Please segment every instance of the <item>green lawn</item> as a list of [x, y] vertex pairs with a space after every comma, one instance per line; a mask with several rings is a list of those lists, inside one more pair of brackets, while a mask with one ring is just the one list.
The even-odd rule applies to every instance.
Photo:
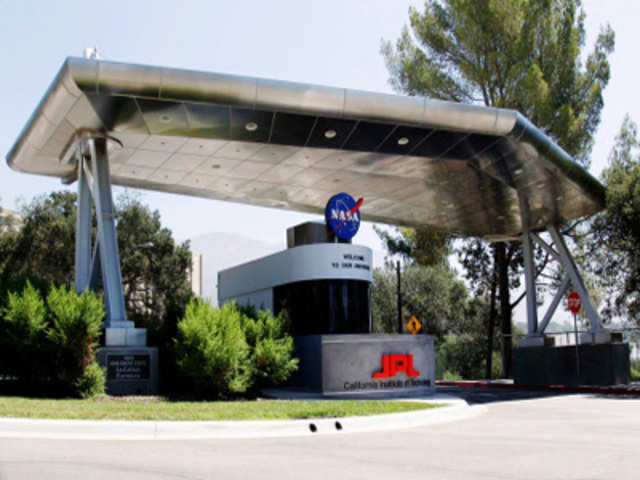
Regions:
[[271, 400], [216, 402], [141, 401], [139, 400], [121, 401], [107, 397], [88, 400], [64, 399], [40, 399], [6, 396], [0, 396], [0, 417], [43, 418], [74, 419], [149, 420], [263, 420], [324, 418], [380, 414], [412, 411], [439, 407], [442, 405], [404, 401], [360, 401], [356, 400], [336, 401], [305, 401]]

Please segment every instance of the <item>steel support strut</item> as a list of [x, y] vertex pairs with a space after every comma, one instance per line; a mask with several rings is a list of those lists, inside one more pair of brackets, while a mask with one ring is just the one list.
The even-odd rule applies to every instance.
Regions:
[[[123, 294], [117, 238], [110, 178], [106, 139], [101, 137], [81, 139], [78, 158], [78, 215], [76, 237], [76, 291], [81, 292], [88, 288], [95, 288], [98, 267], [102, 274], [106, 311], [105, 327], [132, 327], [133, 323], [127, 321]], [[95, 204], [97, 227], [96, 243], [93, 249], [93, 259], [91, 255], [91, 204]]]
[[561, 262], [573, 286], [580, 296], [584, 310], [590, 323], [590, 329], [593, 334], [603, 330], [600, 317], [597, 311], [592, 304], [590, 297], [580, 274], [566, 245], [562, 236], [553, 224], [547, 227], [560, 256]]
[[535, 276], [535, 267], [533, 255], [533, 247], [531, 237], [528, 231], [522, 234], [522, 240], [524, 260], [525, 274], [526, 299], [527, 311], [527, 325], [528, 335], [534, 335], [538, 329], [537, 306]]
[[77, 293], [81, 293], [87, 289], [89, 285], [91, 265], [91, 242], [92, 238], [91, 225], [91, 213], [92, 203], [90, 189], [87, 177], [84, 173], [84, 156], [82, 150], [82, 145], [78, 143], [77, 150], [78, 176], [78, 203], [76, 229], [75, 270], [75, 287]]
[[[562, 299], [570, 282], [580, 296], [588, 319], [590, 323], [591, 335], [592, 340], [605, 341], [610, 337], [602, 326], [601, 318], [594, 307], [579, 271], [564, 240], [555, 225], [548, 225], [547, 229], [553, 241], [554, 247], [545, 242], [537, 234], [530, 232], [523, 232], [522, 239], [525, 268], [525, 279], [527, 303], [527, 337], [520, 342], [522, 346], [544, 344], [544, 332]], [[550, 256], [560, 264], [565, 273], [563, 280], [548, 309], [541, 323], [538, 322], [535, 288], [535, 267], [533, 255], [533, 242], [541, 246]]]

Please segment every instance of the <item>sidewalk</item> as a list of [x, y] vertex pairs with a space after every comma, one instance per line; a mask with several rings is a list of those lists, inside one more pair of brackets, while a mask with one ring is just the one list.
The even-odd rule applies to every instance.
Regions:
[[543, 391], [562, 393], [584, 393], [612, 395], [627, 395], [640, 396], [640, 383], [632, 383], [627, 385], [605, 386], [577, 386], [555, 385], [539, 385], [517, 384], [513, 383], [513, 380], [506, 379], [499, 379], [497, 380], [471, 380], [449, 381], [436, 381], [436, 386], [443, 387], [484, 388], [509, 389], [518, 390]]
[[405, 400], [447, 404], [445, 407], [426, 410], [373, 416], [275, 421], [155, 421], [67, 420], [0, 418], [0, 438], [94, 439], [142, 440], [259, 438], [305, 436], [369, 432], [409, 428], [436, 424], [475, 417], [486, 411], [484, 406], [470, 406], [462, 399], [449, 395], [436, 394], [432, 396], [417, 398], [409, 398]]

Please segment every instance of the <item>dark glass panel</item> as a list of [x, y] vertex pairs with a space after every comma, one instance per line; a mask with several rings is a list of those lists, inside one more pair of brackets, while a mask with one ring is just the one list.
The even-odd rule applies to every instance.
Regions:
[[340, 148], [351, 132], [356, 122], [352, 120], [348, 120], [328, 118], [319, 118], [309, 140], [307, 146], [323, 148]]
[[272, 130], [271, 143], [281, 144], [286, 145], [303, 146], [309, 137], [315, 121], [315, 117], [310, 116], [284, 113], [277, 113], [275, 117], [275, 122]]
[[231, 112], [231, 140], [260, 142], [265, 143], [268, 141], [273, 117], [273, 112], [248, 109], [233, 108]]
[[132, 98], [124, 97], [113, 97], [98, 95], [87, 94], [87, 98], [107, 129], [123, 132], [138, 133], [150, 133], [139, 110], [135, 102]]
[[364, 151], [374, 151], [385, 139], [389, 134], [393, 128], [393, 125], [372, 123], [368, 122], [360, 122], [353, 133], [351, 135], [343, 148], [347, 150]]
[[277, 314], [284, 310], [288, 315], [291, 322], [292, 334], [295, 336], [321, 334], [347, 334], [370, 333], [370, 286], [369, 282], [357, 280], [316, 280], [299, 282], [274, 287], [274, 312]]
[[434, 158], [438, 157], [450, 149], [469, 134], [458, 132], [444, 131], [440, 130], [433, 133], [412, 152], [412, 155]]
[[203, 138], [226, 139], [230, 139], [230, 108], [204, 104], [185, 104], [190, 128], [190, 136]]
[[384, 143], [378, 151], [382, 153], [397, 154], [407, 154], [413, 151], [421, 142], [426, 137], [432, 134], [433, 130], [418, 128], [414, 127], [400, 126], [393, 133]]

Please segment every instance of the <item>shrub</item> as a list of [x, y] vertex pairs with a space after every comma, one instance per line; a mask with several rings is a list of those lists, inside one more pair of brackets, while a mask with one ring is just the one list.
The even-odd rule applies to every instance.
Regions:
[[252, 390], [256, 392], [263, 388], [275, 386], [288, 380], [298, 367], [298, 359], [292, 357], [295, 348], [292, 338], [289, 333], [288, 319], [282, 314], [275, 316], [269, 311], [261, 309], [256, 312], [254, 307], [240, 307], [243, 314], [243, 328], [250, 351], [250, 359], [252, 382]]
[[74, 389], [76, 394], [83, 398], [89, 398], [104, 394], [105, 390], [105, 373], [103, 368], [99, 366], [97, 362], [94, 362], [86, 366], [79, 377], [73, 384]]
[[[48, 338], [56, 347], [56, 376], [61, 388], [75, 395], [84, 396], [87, 388], [92, 391], [99, 387], [96, 382], [89, 388], [86, 383], [95, 376], [97, 372], [95, 362], [95, 348], [98, 344], [104, 313], [102, 299], [93, 293], [87, 291], [80, 295], [74, 291], [62, 286], [58, 288], [52, 288], [47, 298], [47, 305], [50, 313], [51, 325], [47, 333]], [[82, 385], [80, 391], [78, 385]]]
[[448, 370], [446, 370], [442, 375], [442, 380], [449, 381], [457, 381], [462, 380], [462, 377], [457, 373], [452, 372]]
[[436, 378], [441, 379], [446, 372], [450, 377], [459, 376], [466, 379], [481, 378], [485, 377], [486, 353], [486, 340], [477, 338], [467, 334], [456, 335], [452, 334], [446, 334], [442, 342], [436, 349]]
[[0, 336], [1, 346], [4, 353], [7, 373], [17, 376], [21, 383], [32, 385], [44, 382], [46, 378], [45, 359], [47, 347], [46, 342], [46, 307], [39, 293], [28, 281], [21, 294], [8, 292], [7, 306], [4, 310], [4, 330]]
[[241, 313], [232, 302], [219, 309], [197, 299], [192, 299], [187, 306], [184, 317], [178, 324], [178, 336], [176, 340], [176, 359], [179, 370], [188, 380], [195, 393], [200, 396], [224, 398], [234, 394], [245, 392], [250, 387], [251, 371], [249, 350], [241, 324]]

